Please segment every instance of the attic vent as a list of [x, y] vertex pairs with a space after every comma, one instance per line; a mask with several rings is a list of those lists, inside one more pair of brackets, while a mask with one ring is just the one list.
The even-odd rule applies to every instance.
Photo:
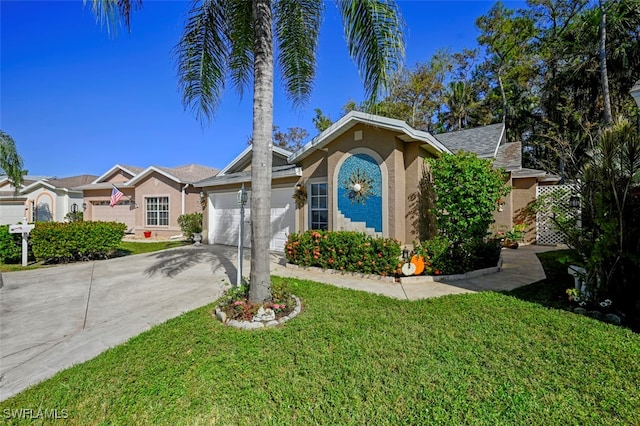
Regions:
[[358, 130], [354, 132], [354, 141], [359, 141], [363, 139], [363, 132], [362, 130]]

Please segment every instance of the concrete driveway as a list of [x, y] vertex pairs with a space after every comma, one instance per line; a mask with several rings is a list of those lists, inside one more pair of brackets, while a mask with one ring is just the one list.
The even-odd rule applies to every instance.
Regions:
[[[53, 376], [56, 372], [92, 358], [109, 348], [121, 343], [159, 323], [211, 302], [220, 297], [225, 289], [236, 276], [236, 251], [233, 247], [215, 246], [189, 246], [165, 251], [98, 261], [85, 262], [26, 271], [5, 273], [1, 275], [0, 303], [0, 400], [6, 399], [31, 385]], [[249, 266], [246, 260], [247, 275]]]

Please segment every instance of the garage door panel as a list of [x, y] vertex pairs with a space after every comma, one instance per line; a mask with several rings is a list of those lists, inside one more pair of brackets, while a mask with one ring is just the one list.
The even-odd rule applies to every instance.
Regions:
[[[240, 216], [240, 209], [237, 203], [237, 192], [210, 194], [210, 198], [212, 209], [210, 213], [211, 225], [209, 240], [216, 244], [237, 245], [238, 231]], [[295, 221], [293, 202], [291, 195], [291, 189], [277, 189], [272, 191], [271, 212], [271, 233], [270, 250], [283, 251], [289, 233], [293, 232]], [[245, 236], [244, 247], [250, 247], [251, 241], [250, 216], [250, 208], [245, 208]]]
[[15, 224], [19, 222], [22, 222], [26, 213], [24, 203], [20, 202], [21, 203], [0, 203], [0, 224], [6, 225], [7, 224]]

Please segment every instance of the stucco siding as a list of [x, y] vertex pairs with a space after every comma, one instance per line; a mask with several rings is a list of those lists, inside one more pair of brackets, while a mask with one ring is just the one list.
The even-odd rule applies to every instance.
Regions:
[[512, 203], [513, 201], [513, 212], [512, 217], [516, 224], [521, 222], [527, 225], [526, 226], [525, 243], [534, 243], [536, 240], [536, 230], [535, 217], [528, 214], [528, 209], [532, 203], [536, 200], [536, 194], [537, 182], [536, 178], [518, 178], [513, 180]]

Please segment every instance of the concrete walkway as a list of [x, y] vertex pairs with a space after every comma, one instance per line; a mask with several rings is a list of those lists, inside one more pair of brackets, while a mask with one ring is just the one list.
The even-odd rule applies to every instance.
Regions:
[[[3, 400], [73, 365], [90, 359], [111, 347], [124, 342], [155, 325], [218, 299], [236, 276], [236, 249], [232, 247], [203, 245], [173, 249], [154, 253], [0, 274], [0, 396]], [[322, 282], [341, 287], [366, 291], [400, 299], [417, 299], [486, 290], [507, 290], [544, 279], [545, 275], [534, 253], [556, 248], [525, 246], [515, 250], [503, 250], [503, 270], [499, 273], [452, 283], [402, 284], [344, 274], [336, 274], [300, 269], [286, 268], [283, 255], [272, 253], [272, 274]], [[249, 275], [249, 249], [244, 254], [244, 276]]]

